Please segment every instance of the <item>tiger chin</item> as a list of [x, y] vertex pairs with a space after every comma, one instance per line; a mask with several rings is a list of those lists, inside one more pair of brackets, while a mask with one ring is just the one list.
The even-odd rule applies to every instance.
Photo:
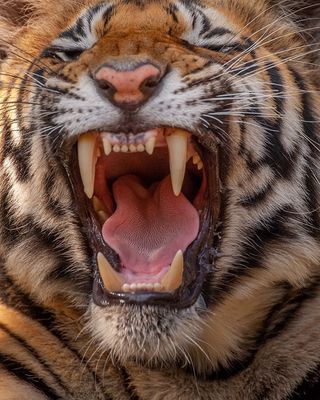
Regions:
[[316, 15], [320, 13], [314, 2], [275, 2], [270, 0], [152, 1], [38, 0], [6, 0], [0, 11], [0, 156], [0, 400], [94, 399], [187, 400], [268, 399], [291, 400], [316, 399], [320, 389], [320, 157], [319, 32]]

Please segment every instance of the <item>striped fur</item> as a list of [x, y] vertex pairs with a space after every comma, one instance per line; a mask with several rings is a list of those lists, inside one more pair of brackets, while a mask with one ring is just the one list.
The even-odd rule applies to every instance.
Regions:
[[[0, 179], [0, 400], [61, 399], [67, 400], [126, 399], [154, 400], [195, 399], [222, 400], [232, 399], [311, 400], [320, 397], [320, 140], [319, 136], [320, 110], [317, 29], [310, 17], [318, 12], [312, 3], [238, 0], [191, 1], [187, 0], [132, 1], [58, 0], [5, 0], [0, 11], [0, 97], [1, 160]], [[73, 197], [67, 172], [70, 147], [79, 133], [93, 129], [99, 124], [111, 128], [122, 121], [119, 112], [99, 96], [88, 72], [106, 56], [133, 54], [150, 57], [171, 67], [161, 91], [139, 111], [141, 120], [154, 125], [178, 125], [192, 131], [209, 153], [219, 145], [223, 210], [218, 255], [207, 249], [212, 265], [201, 295], [191, 308], [172, 311], [161, 307], [116, 306], [100, 308], [92, 302], [92, 283], [94, 264], [89, 244], [78, 217], [77, 200]]]

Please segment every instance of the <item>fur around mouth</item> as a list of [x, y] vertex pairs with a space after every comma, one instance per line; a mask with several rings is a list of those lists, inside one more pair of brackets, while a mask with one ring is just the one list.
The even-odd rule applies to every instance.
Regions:
[[73, 159], [70, 175], [78, 205], [79, 213], [92, 252], [93, 262], [95, 272], [93, 296], [95, 303], [103, 306], [116, 302], [123, 302], [141, 304], [162, 304], [177, 308], [189, 306], [195, 302], [201, 292], [206, 275], [210, 272], [208, 266], [213, 262], [204, 254], [213, 254], [205, 249], [212, 248], [214, 233], [207, 229], [220, 212], [219, 198], [217, 153], [213, 155], [204, 150], [199, 144], [195, 136], [184, 129], [167, 127], [153, 129], [137, 134], [129, 134], [98, 131], [81, 134], [73, 151]]

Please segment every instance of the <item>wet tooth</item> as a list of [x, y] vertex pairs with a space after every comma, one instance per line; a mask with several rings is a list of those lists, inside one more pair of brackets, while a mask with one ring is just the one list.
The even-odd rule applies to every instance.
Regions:
[[78, 158], [80, 173], [82, 179], [84, 190], [88, 198], [92, 198], [94, 190], [95, 170], [95, 165], [97, 160], [96, 145], [96, 137], [91, 134], [85, 134], [81, 135], [78, 141]]
[[161, 283], [163, 286], [165, 291], [169, 292], [173, 291], [179, 287], [181, 285], [182, 281], [183, 271], [184, 267], [183, 254], [181, 250], [179, 250], [176, 254], [174, 258], [168, 271], [163, 278], [162, 277]]
[[151, 291], [153, 291], [154, 287], [155, 286], [151, 283], [147, 283], [146, 285], [145, 283], [146, 290]]
[[97, 262], [100, 274], [105, 287], [108, 291], [112, 292], [121, 291], [122, 286], [124, 282], [123, 283], [123, 279], [120, 274], [115, 271], [107, 260], [102, 253], [99, 252], [97, 255]]
[[99, 220], [101, 224], [104, 224], [109, 217], [107, 213], [104, 211], [101, 210], [97, 212]]
[[95, 196], [94, 195], [92, 199], [94, 210], [97, 212], [101, 210], [105, 211], [105, 207], [101, 200], [97, 197]]
[[150, 138], [149, 138], [145, 144], [145, 148], [147, 153], [150, 155], [152, 155], [154, 150], [154, 148], [156, 141], [156, 137], [152, 137]]
[[200, 160], [197, 164], [197, 169], [200, 170], [203, 168], [203, 162], [201, 161]]
[[133, 283], [130, 285], [130, 290], [134, 292], [137, 290], [137, 284]]
[[122, 286], [122, 290], [125, 292], [128, 292], [130, 289], [130, 285], [129, 284], [125, 284]]
[[121, 148], [121, 152], [128, 152], [128, 146], [126, 145], [122, 145]]
[[130, 150], [130, 152], [136, 152], [137, 150], [136, 146], [134, 144], [130, 144], [129, 148]]
[[120, 152], [121, 149], [119, 145], [117, 144], [113, 146], [113, 151], [116, 152]]
[[197, 163], [201, 160], [199, 155], [197, 153], [193, 155], [193, 164], [199, 164]]
[[163, 290], [163, 288], [162, 284], [158, 283], [155, 283], [154, 286], [154, 290], [158, 292]]
[[167, 143], [169, 151], [170, 161], [171, 180], [172, 184], [173, 191], [176, 196], [179, 196], [183, 183], [185, 172], [186, 167], [187, 153], [188, 137], [186, 132], [179, 129], [175, 129], [171, 135], [166, 136]]
[[104, 137], [102, 137], [103, 146], [105, 155], [107, 155], [107, 156], [111, 153], [112, 149], [112, 146], [108, 138]]
[[138, 152], [142, 152], [146, 149], [145, 148], [143, 144], [138, 144], [137, 149]]

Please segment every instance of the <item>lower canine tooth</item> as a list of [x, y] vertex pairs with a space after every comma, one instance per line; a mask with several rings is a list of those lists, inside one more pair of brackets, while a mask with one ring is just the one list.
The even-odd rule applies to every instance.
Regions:
[[174, 129], [170, 135], [166, 136], [167, 143], [169, 152], [170, 161], [170, 165], [171, 179], [173, 191], [176, 196], [179, 196], [182, 188], [185, 173], [187, 158], [188, 137], [186, 132], [180, 129]]
[[78, 141], [78, 158], [80, 174], [82, 179], [84, 190], [88, 198], [92, 198], [94, 190], [95, 171], [95, 167], [97, 159], [96, 138], [93, 134], [88, 133], [88, 134], [81, 135]]
[[108, 291], [112, 292], [121, 291], [121, 289], [124, 283], [121, 275], [115, 271], [107, 260], [102, 253], [99, 252], [97, 255], [97, 262], [100, 274], [105, 287]]
[[170, 292], [175, 290], [180, 286], [182, 282], [183, 272], [184, 267], [183, 254], [181, 250], [179, 250], [176, 254], [166, 275], [162, 278], [161, 283], [163, 286], [165, 291]]

